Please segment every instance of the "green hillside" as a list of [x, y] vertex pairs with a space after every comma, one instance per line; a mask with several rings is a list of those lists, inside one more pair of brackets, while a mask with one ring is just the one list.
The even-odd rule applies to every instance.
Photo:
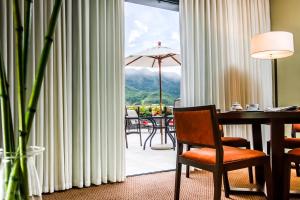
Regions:
[[[155, 104], [159, 104], [159, 87], [158, 72], [152, 72], [149, 70], [126, 70], [125, 76], [126, 86], [125, 90], [126, 98], [126, 104], [129, 105]], [[180, 76], [175, 73], [166, 73], [162, 75], [163, 100], [163, 104], [168, 105], [173, 105], [174, 100], [180, 96]]]

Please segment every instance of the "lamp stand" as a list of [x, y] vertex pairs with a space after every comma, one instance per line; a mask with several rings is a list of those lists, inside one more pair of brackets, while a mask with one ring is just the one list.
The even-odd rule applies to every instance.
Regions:
[[274, 75], [273, 79], [274, 89], [274, 107], [278, 107], [278, 80], [277, 65], [277, 59], [273, 59], [273, 68], [274, 72], [273, 70]]

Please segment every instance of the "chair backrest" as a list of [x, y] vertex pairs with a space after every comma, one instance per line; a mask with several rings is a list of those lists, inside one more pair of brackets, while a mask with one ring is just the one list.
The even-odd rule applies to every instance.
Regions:
[[174, 100], [174, 108], [179, 108], [183, 105], [181, 105], [181, 100], [182, 99], [178, 98]]
[[[139, 116], [137, 112], [135, 111], [137, 110], [127, 109], [126, 112], [128, 117], [134, 117], [138, 118]], [[133, 119], [129, 120], [132, 125], [138, 124], [139, 123], [138, 119]]]
[[205, 146], [215, 148], [220, 150], [222, 149], [221, 138], [217, 121], [216, 114], [216, 110], [214, 105], [210, 105], [208, 106], [204, 106], [184, 108], [174, 108], [174, 117], [176, 125], [176, 135], [178, 142], [195, 146]]

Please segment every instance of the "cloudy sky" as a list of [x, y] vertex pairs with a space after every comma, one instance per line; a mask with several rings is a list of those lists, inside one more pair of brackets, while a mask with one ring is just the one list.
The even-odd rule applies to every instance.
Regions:
[[162, 41], [162, 46], [167, 46], [179, 50], [180, 46], [179, 35], [179, 13], [177, 12], [151, 7], [130, 3], [126, 2], [125, 5], [125, 56], [156, 46], [158, 41]]

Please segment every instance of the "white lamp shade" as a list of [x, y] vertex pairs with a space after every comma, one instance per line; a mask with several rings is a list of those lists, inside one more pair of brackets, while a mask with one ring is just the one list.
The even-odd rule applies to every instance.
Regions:
[[293, 35], [292, 33], [280, 31], [275, 31], [271, 32], [268, 32], [254, 36], [251, 40], [251, 56], [255, 58], [262, 59], [274, 59], [287, 57], [293, 55], [294, 52]]

